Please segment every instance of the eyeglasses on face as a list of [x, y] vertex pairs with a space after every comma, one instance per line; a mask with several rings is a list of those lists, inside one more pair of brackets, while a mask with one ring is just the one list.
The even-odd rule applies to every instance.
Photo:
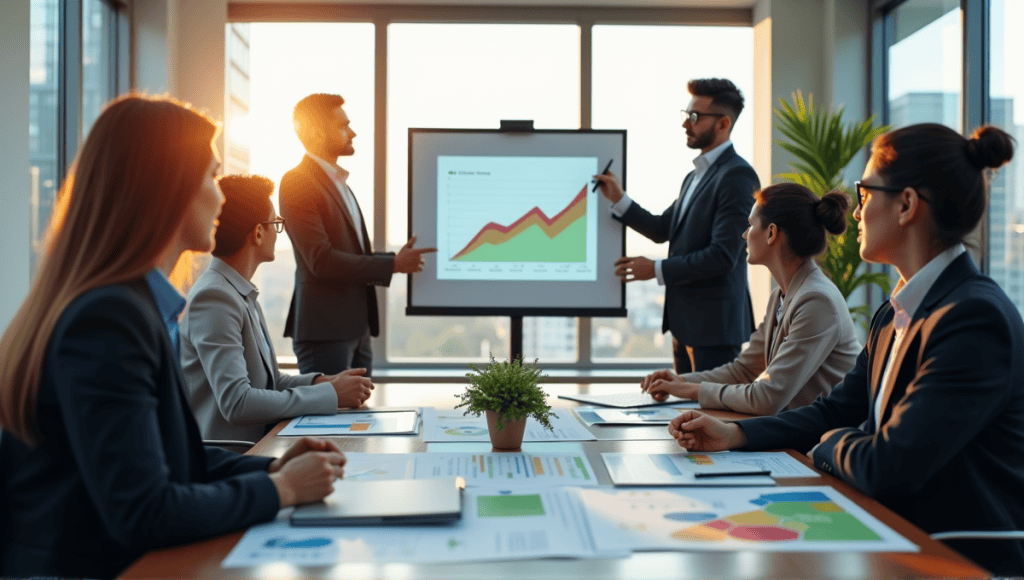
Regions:
[[[857, 208], [863, 208], [863, 195], [862, 190], [874, 190], [892, 193], [897, 193], [903, 191], [906, 187], [887, 186], [864, 184], [860, 181], [856, 181], [854, 185], [857, 193]], [[917, 196], [923, 201], [930, 203], [930, 200], [918, 191]]]
[[285, 226], [285, 218], [279, 217], [274, 220], [265, 222], [261, 222], [262, 225], [268, 225], [272, 224], [277, 233], [283, 233]]
[[695, 125], [701, 116], [721, 117], [725, 116], [724, 114], [682, 110], [680, 112], [681, 119], [685, 123], [688, 119], [692, 125]]

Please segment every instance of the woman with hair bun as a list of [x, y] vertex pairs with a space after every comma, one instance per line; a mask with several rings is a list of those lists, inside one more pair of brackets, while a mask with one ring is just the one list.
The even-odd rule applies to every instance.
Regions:
[[[852, 371], [826, 396], [805, 408], [728, 424], [696, 411], [685, 411], [668, 426], [680, 446], [693, 450], [798, 448], [807, 451], [815, 466], [846, 481], [930, 533], [961, 530], [994, 532], [1024, 529], [1024, 351], [1024, 323], [1017, 308], [994, 281], [979, 272], [961, 242], [985, 216], [988, 169], [1000, 167], [1013, 157], [1013, 139], [995, 126], [980, 127], [969, 140], [941, 124], [917, 124], [887, 133], [875, 140], [870, 161], [857, 187], [860, 252], [865, 260], [893, 265], [901, 277], [892, 297], [874, 314], [866, 346]], [[950, 540], [950, 545], [999, 576], [1024, 575], [1024, 547], [1019, 540]]]
[[767, 266], [778, 286], [772, 293], [765, 318], [751, 336], [748, 345], [734, 361], [707, 371], [677, 375], [668, 370], [656, 371], [645, 378], [640, 388], [660, 401], [670, 395], [697, 400], [703, 408], [725, 409], [753, 415], [772, 415], [784, 410], [806, 406], [818, 397], [827, 395], [852, 367], [861, 349], [847, 305], [840, 291], [820, 269], [814, 258], [826, 248], [826, 233], [841, 234], [846, 230], [849, 199], [845, 193], [833, 190], [820, 199], [804, 186], [782, 182], [754, 193], [756, 201], [748, 219], [749, 225], [743, 236], [747, 243], [748, 263]]

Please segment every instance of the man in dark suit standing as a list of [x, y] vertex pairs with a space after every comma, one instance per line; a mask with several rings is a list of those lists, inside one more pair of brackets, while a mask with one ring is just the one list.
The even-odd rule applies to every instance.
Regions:
[[744, 105], [743, 97], [733, 83], [725, 79], [694, 79], [687, 84], [692, 100], [682, 114], [688, 147], [702, 151], [694, 161], [695, 170], [689, 173], [683, 182], [678, 199], [660, 215], [653, 215], [626, 196], [617, 178], [610, 174], [595, 176], [602, 184], [602, 192], [613, 204], [611, 209], [616, 218], [657, 243], [669, 241], [668, 258], [656, 261], [643, 257], [623, 257], [616, 261], [616, 274], [625, 282], [656, 279], [666, 287], [663, 328], [672, 332], [676, 373], [709, 370], [733, 360], [754, 329], [752, 308], [743, 253], [745, 246], [742, 236], [754, 201], [753, 194], [761, 185], [752, 167], [735, 152], [730, 140], [731, 131]]
[[394, 273], [420, 272], [424, 265], [423, 253], [434, 252], [436, 248], [414, 248], [415, 236], [396, 253], [373, 251], [358, 202], [346, 182], [349, 173], [336, 164], [338, 156], [351, 156], [354, 152], [352, 141], [356, 135], [343, 108], [344, 100], [340, 95], [314, 94], [304, 98], [296, 105], [293, 116], [296, 132], [307, 153], [299, 165], [285, 174], [280, 183], [280, 203], [296, 258], [295, 287], [286, 322], [285, 335], [292, 338], [300, 372], [337, 373], [350, 368], [366, 368], [369, 376], [372, 362], [371, 337], [379, 334], [378, 304], [374, 286], [388, 286]]

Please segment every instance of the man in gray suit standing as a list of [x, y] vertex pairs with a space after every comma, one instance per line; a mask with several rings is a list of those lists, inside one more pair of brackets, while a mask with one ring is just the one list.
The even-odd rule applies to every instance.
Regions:
[[304, 98], [296, 105], [293, 116], [296, 133], [307, 152], [300, 164], [285, 174], [280, 185], [281, 212], [289, 224], [288, 231], [296, 257], [295, 287], [286, 322], [285, 336], [292, 337], [300, 371], [336, 372], [355, 367], [366, 368], [369, 377], [372, 364], [371, 337], [379, 334], [378, 306], [375, 286], [389, 286], [393, 274], [420, 272], [424, 266], [423, 253], [437, 251], [433, 248], [413, 248], [415, 236], [396, 253], [374, 252], [358, 202], [347, 182], [348, 172], [336, 164], [338, 157], [354, 155], [353, 139], [356, 135], [343, 108], [344, 99], [340, 95], [314, 94]]
[[761, 185], [752, 167], [736, 153], [730, 140], [731, 131], [744, 105], [743, 96], [731, 81], [724, 79], [693, 79], [687, 85], [692, 98], [687, 109], [681, 112], [689, 148], [702, 150], [694, 161], [695, 169], [686, 176], [676, 201], [660, 215], [654, 215], [626, 196], [617, 178], [610, 174], [596, 176], [616, 218], [656, 243], [669, 242], [668, 258], [656, 261], [643, 257], [622, 257], [616, 261], [616, 274], [625, 282], [656, 279], [666, 288], [662, 331], [672, 331], [676, 373], [709, 370], [733, 360], [754, 329], [753, 315], [743, 251], [745, 246], [742, 236], [754, 201], [753, 194]]
[[284, 220], [278, 217], [270, 200], [275, 184], [265, 177], [229, 175], [221, 178], [218, 183], [226, 200], [220, 213], [211, 266], [200, 276], [189, 292], [187, 308], [180, 324], [181, 359], [191, 407], [205, 439], [257, 441], [265, 434], [266, 427], [282, 419], [304, 414], [332, 414], [339, 408], [361, 406], [374, 386], [363, 369], [353, 369], [333, 376], [311, 373], [294, 376], [280, 372], [257, 297], [259, 292], [250, 281], [260, 263], [273, 261], [277, 233], [283, 230]]

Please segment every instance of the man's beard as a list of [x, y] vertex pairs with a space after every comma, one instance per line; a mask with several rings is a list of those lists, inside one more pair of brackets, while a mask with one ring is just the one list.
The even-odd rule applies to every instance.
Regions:
[[688, 143], [688, 147], [694, 149], [703, 149], [712, 143], [715, 137], [714, 126], [712, 128], [701, 134], [695, 136], [695, 138], [692, 144]]

